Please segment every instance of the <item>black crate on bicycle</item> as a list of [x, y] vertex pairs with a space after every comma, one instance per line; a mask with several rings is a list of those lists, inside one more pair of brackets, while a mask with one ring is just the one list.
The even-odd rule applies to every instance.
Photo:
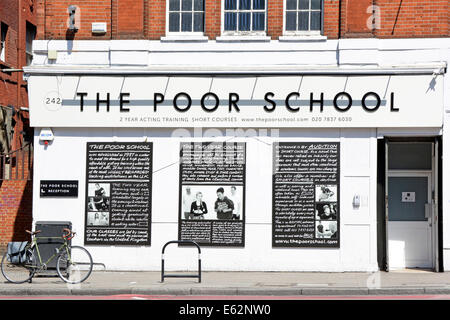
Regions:
[[[56, 251], [64, 242], [62, 238], [64, 228], [72, 230], [72, 223], [69, 221], [39, 221], [35, 223], [35, 230], [41, 230], [41, 232], [36, 235], [37, 239], [37, 243], [39, 248], [39, 253], [41, 257], [42, 261], [47, 261]], [[47, 266], [47, 270], [51, 270], [56, 272], [56, 259], [52, 259]], [[71, 239], [67, 242], [71, 245]]]

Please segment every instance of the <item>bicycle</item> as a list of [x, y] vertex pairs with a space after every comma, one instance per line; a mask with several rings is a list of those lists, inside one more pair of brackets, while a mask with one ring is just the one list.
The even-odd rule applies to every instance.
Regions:
[[31, 240], [22, 251], [24, 258], [18, 263], [13, 263], [11, 255], [7, 252], [4, 255], [1, 262], [1, 271], [3, 275], [9, 282], [16, 283], [32, 282], [32, 278], [36, 273], [47, 269], [48, 263], [57, 257], [56, 270], [58, 275], [64, 282], [72, 284], [80, 283], [86, 280], [91, 274], [93, 267], [93, 261], [91, 255], [84, 247], [78, 246], [71, 246], [68, 242], [74, 237], [76, 233], [64, 227], [62, 237], [63, 243], [47, 261], [43, 262], [39, 250], [38, 239], [61, 239], [61, 237], [35, 237], [42, 230], [37, 230], [33, 232], [26, 230], [31, 236]]

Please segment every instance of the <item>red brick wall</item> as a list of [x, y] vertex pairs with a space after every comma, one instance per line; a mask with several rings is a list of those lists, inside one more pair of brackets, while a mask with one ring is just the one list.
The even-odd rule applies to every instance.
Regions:
[[26, 229], [30, 230], [32, 223], [32, 181], [20, 181], [6, 180], [1, 182], [0, 191], [0, 252], [3, 246], [4, 248], [9, 241], [22, 241], [29, 240], [29, 236], [25, 232]]
[[208, 38], [212, 40], [219, 36], [221, 32], [221, 22], [222, 24], [221, 15], [221, 0], [205, 0], [205, 34]]
[[148, 0], [147, 3], [148, 8], [147, 10], [148, 14], [148, 18], [146, 26], [147, 32], [147, 39], [158, 40], [165, 35], [166, 4], [166, 0]]
[[5, 173], [0, 170], [0, 177], [8, 176], [13, 179], [0, 181], [0, 251], [2, 251], [9, 241], [21, 241], [28, 240], [29, 236], [25, 232], [25, 230], [31, 230], [32, 226], [32, 196], [33, 192], [32, 185], [32, 180], [27, 180], [33, 174], [29, 168], [32, 168], [32, 152], [27, 149], [14, 153], [10, 158], [9, 163], [12, 167], [6, 166], [1, 169], [7, 168]]
[[369, 7], [373, 6], [373, 0], [346, 0], [342, 5], [342, 10], [345, 10], [345, 18], [341, 22], [342, 29], [342, 34], [346, 37], [373, 37], [372, 29], [368, 25], [368, 21], [371, 17], [372, 13], [371, 12], [367, 13]]
[[404, 38], [415, 37], [419, 38], [426, 37], [433, 37], [450, 36], [449, 22], [450, 12], [450, 1], [446, 0], [438, 0], [434, 1], [426, 0], [404, 1], [398, 0], [375, 0], [375, 4], [381, 7], [381, 29], [375, 29], [374, 35], [380, 38]]
[[283, 33], [283, 2], [286, 0], [274, 0], [268, 1], [267, 12], [267, 30], [268, 36], [269, 34], [274, 41]]
[[[38, 34], [40, 39], [74, 39], [78, 40], [87, 39], [111, 39], [111, 17], [112, 15], [111, 0], [38, 0], [37, 3], [39, 15], [38, 20], [40, 31]], [[68, 6], [73, 5], [77, 6], [76, 13], [76, 20], [75, 25], [80, 29], [75, 33], [68, 31], [69, 19]], [[99, 35], [93, 35], [91, 31], [93, 22], [107, 22], [107, 33]]]
[[[0, 180], [0, 247], [12, 240], [20, 241], [27, 238], [23, 230], [31, 228], [32, 218], [32, 181], [22, 181]], [[0, 61], [0, 68], [6, 68], [21, 69], [26, 63], [26, 29], [27, 21], [32, 24], [37, 25], [36, 14], [39, 10], [36, 0], [0, 0], [0, 22], [8, 24], [8, 35], [6, 51], [6, 61]], [[28, 107], [27, 85], [21, 72], [14, 72], [8, 73], [0, 72], [0, 106], [13, 106], [17, 112], [22, 107]], [[20, 112], [13, 117], [16, 122], [11, 149], [15, 150], [22, 146], [21, 130], [29, 131], [27, 112]], [[15, 176], [15, 171], [18, 166], [15, 164], [16, 158], [10, 160], [13, 164], [12, 172]], [[25, 168], [29, 167], [27, 162]]]
[[340, 8], [340, 2], [342, 1], [336, 0], [324, 0], [324, 13], [323, 17], [324, 21], [323, 26], [323, 34], [327, 36], [330, 39], [337, 39], [339, 36], [339, 30]]
[[[449, 30], [450, 9], [448, 0], [433, 1], [429, 0], [324, 0], [324, 33], [329, 39], [363, 37], [395, 38], [400, 37], [446, 37], [450, 35]], [[72, 37], [67, 32], [68, 6], [72, 4], [77, 5], [81, 11], [80, 22], [80, 29], [72, 38], [77, 39], [130, 39], [143, 38], [157, 40], [165, 35], [166, 0], [42, 0], [35, 0], [36, 4], [40, 39], [64, 39]], [[205, 33], [211, 40], [220, 35], [221, 29], [221, 0], [205, 0]], [[283, 32], [283, 0], [267, 0], [268, 23], [267, 32], [272, 39], [277, 39]], [[366, 10], [373, 5], [377, 5], [380, 10], [380, 29], [373, 29], [366, 25], [372, 14]], [[91, 22], [108, 22], [108, 32], [100, 36], [94, 36], [91, 32]]]
[[[344, 0], [341, 3], [341, 37], [349, 38], [354, 37], [400, 38], [446, 37], [450, 36], [449, 22], [450, 14], [450, 2], [446, 0], [441, 1], [421, 0]], [[371, 29], [367, 27], [367, 21], [372, 15], [366, 8], [372, 5], [379, 9], [379, 19], [377, 28]]]
[[137, 39], [144, 38], [144, 0], [113, 0], [113, 22], [116, 26], [116, 33], [112, 35], [119, 38]]
[[[0, 61], [1, 68], [8, 68], [19, 69], [23, 67], [26, 63], [25, 46], [26, 48], [26, 22], [36, 25], [35, 11], [36, 9], [36, 1], [28, 0], [0, 0], [0, 22], [6, 23], [8, 26], [6, 53], [5, 61]], [[17, 109], [20, 107], [28, 107], [28, 96], [25, 83], [21, 72], [14, 72], [8, 73], [0, 72], [0, 105], [12, 105]], [[19, 24], [18, 6], [20, 2], [21, 6], [21, 20]], [[20, 140], [18, 134], [14, 140]], [[20, 118], [15, 119], [20, 122]], [[20, 145], [15, 146], [20, 148]]]

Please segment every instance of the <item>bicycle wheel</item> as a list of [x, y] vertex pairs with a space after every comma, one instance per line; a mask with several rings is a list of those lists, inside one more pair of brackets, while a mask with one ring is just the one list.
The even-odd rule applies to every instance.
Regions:
[[78, 246], [73, 246], [66, 250], [59, 255], [57, 260], [56, 269], [59, 276], [63, 281], [73, 284], [80, 283], [86, 280], [90, 275], [92, 271], [93, 267], [93, 262], [92, 258], [90, 254], [85, 248]]
[[25, 261], [20, 263], [12, 263], [9, 261], [9, 257], [8, 253], [5, 253], [2, 259], [1, 264], [1, 271], [4, 277], [10, 282], [20, 284], [18, 283], [23, 283], [29, 281], [34, 275], [36, 271], [36, 262], [35, 257], [31, 249], [27, 249]]

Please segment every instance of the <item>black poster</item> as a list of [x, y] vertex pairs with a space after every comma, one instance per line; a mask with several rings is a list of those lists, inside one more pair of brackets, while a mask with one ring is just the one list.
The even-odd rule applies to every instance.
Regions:
[[203, 246], [236, 246], [243, 247], [245, 243], [245, 164], [246, 148], [245, 143], [227, 142], [200, 142], [196, 143], [181, 143], [180, 158], [179, 231], [179, 240], [192, 240]]
[[272, 241], [273, 247], [340, 247], [339, 224], [339, 188], [340, 160], [339, 143], [317, 143], [279, 142], [274, 145], [273, 203], [273, 236]]
[[78, 197], [78, 180], [40, 180], [40, 197]]
[[85, 230], [85, 244], [106, 245], [151, 245], [151, 206], [152, 164], [152, 143], [118, 142], [110, 143], [87, 143], [86, 203]]

